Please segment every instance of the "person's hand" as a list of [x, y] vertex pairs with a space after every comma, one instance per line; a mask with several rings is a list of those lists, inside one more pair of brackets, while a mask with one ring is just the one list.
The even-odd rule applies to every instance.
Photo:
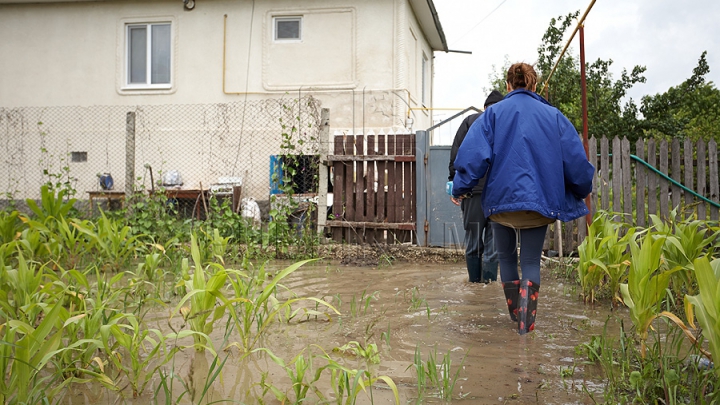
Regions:
[[460, 206], [460, 199], [450, 196], [452, 197], [450, 199], [453, 204], [457, 206]]

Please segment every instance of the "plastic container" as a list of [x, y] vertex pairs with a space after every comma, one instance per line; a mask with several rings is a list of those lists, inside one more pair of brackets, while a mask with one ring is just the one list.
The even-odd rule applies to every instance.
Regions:
[[448, 181], [446, 184], [446, 193], [451, 196], [452, 196], [453, 182], [454, 181]]

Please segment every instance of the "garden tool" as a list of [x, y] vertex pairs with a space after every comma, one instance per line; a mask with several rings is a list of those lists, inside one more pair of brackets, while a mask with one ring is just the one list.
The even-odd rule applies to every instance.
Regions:
[[503, 290], [505, 295], [509, 313], [510, 317], [513, 322], [517, 322], [518, 306], [519, 290], [520, 280], [515, 280], [508, 282], [503, 282]]
[[518, 319], [518, 331], [520, 335], [523, 335], [533, 330], [534, 330], [536, 317], [537, 303], [539, 292], [539, 284], [533, 282], [528, 279], [524, 279], [520, 281], [519, 288]]

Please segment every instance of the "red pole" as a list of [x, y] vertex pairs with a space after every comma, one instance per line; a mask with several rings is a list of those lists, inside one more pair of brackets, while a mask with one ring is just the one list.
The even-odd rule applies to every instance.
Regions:
[[[588, 112], [587, 99], [586, 80], [585, 63], [584, 40], [584, 24], [581, 24], [579, 28], [580, 54], [581, 94], [583, 127], [582, 132], [584, 149], [589, 160], [588, 131]], [[586, 197], [585, 201], [588, 208], [589, 212], [586, 216], [586, 222], [588, 227], [592, 223], [591, 200], [591, 194]]]

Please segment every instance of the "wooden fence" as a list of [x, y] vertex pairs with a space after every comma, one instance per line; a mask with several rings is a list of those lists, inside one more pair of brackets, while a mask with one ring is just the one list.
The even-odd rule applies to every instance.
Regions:
[[332, 229], [333, 240], [338, 242], [359, 243], [395, 243], [416, 242], [415, 227], [416, 206], [415, 186], [415, 134], [401, 135], [336, 135], [334, 139], [334, 154], [327, 156], [332, 168], [333, 188], [333, 218], [326, 223]]
[[[591, 162], [598, 169], [593, 188], [591, 212], [595, 213], [599, 209], [620, 213], [622, 220], [634, 225], [647, 226], [651, 214], [667, 218], [671, 210], [678, 207], [682, 216], [696, 215], [698, 219], [718, 220], [720, 212], [717, 207], [707, 201], [712, 201], [717, 205], [720, 201], [720, 185], [718, 181], [718, 147], [716, 142], [681, 140], [675, 139], [671, 141], [638, 140], [635, 145], [635, 154], [631, 153], [630, 141], [617, 138], [610, 140], [605, 137], [598, 140], [594, 137], [589, 139], [589, 153]], [[562, 232], [556, 232], [555, 226], [551, 226], [545, 248], [559, 250], [561, 241], [565, 252], [575, 249], [586, 235], [585, 217], [562, 225]], [[699, 198], [678, 185], [679, 184], [703, 197]]]

